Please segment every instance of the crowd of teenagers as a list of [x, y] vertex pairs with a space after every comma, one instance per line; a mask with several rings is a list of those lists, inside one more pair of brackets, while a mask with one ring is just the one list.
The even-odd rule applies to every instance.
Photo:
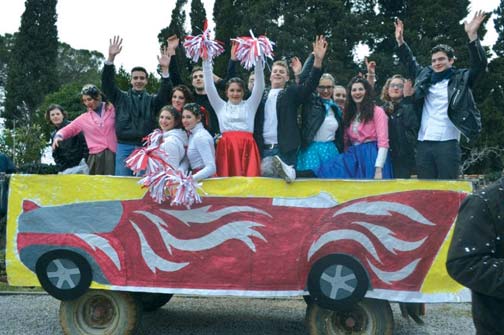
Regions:
[[186, 172], [191, 171], [196, 181], [215, 176], [277, 176], [291, 182], [298, 178], [409, 178], [413, 174], [425, 179], [455, 179], [459, 177], [461, 156], [459, 143], [461, 135], [471, 140], [477, 136], [481, 127], [480, 117], [472, 95], [472, 88], [477, 78], [485, 71], [487, 60], [476, 33], [486, 16], [479, 11], [464, 27], [469, 39], [470, 68], [454, 68], [455, 57], [453, 48], [443, 44], [435, 46], [431, 53], [431, 66], [419, 65], [403, 37], [404, 23], [398, 19], [395, 23], [395, 38], [397, 42], [397, 55], [406, 68], [409, 77], [395, 75], [387, 79], [380, 96], [374, 93], [376, 62], [367, 62], [367, 74], [354, 76], [345, 87], [337, 84], [338, 74], [323, 73], [323, 62], [329, 46], [324, 36], [316, 36], [311, 53], [303, 64], [296, 56], [289, 63], [279, 60], [272, 62], [268, 87], [265, 80], [265, 64], [258, 61], [247, 82], [236, 76], [237, 44], [233, 43], [227, 73], [222, 79], [213, 73], [212, 59], [203, 57], [202, 67], [193, 67], [190, 85], [184, 84], [173, 56], [180, 51], [178, 37], [170, 37], [158, 57], [162, 82], [156, 95], [147, 92], [148, 73], [142, 66], [131, 69], [131, 88], [125, 92], [116, 86], [114, 60], [122, 50], [122, 39], [116, 36], [110, 40], [108, 56], [103, 68], [101, 90], [95, 84], [82, 87], [81, 96], [87, 111], [71, 122], [67, 121], [67, 114], [60, 105], [50, 105], [45, 116], [54, 127], [52, 142], [54, 160], [61, 171], [78, 164], [82, 159], [86, 159], [90, 174], [128, 176], [137, 171], [125, 162], [150, 137], [157, 133], [156, 145], [167, 154], [162, 156], [172, 168]]

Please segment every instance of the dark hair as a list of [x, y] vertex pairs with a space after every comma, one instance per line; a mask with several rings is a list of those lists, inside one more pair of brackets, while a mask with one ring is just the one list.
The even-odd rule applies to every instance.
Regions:
[[163, 111], [168, 111], [172, 116], [175, 122], [174, 129], [178, 129], [182, 128], [181, 117], [181, 112], [179, 112], [176, 108], [171, 105], [166, 105], [161, 108], [158, 114], [158, 120], [160, 115]]
[[353, 85], [357, 83], [363, 84], [366, 93], [360, 106], [360, 114], [361, 120], [365, 123], [373, 119], [374, 114], [373, 89], [367, 80], [362, 77], [357, 76], [352, 78], [350, 82], [347, 87], [347, 96], [350, 97], [346, 99], [345, 106], [345, 112], [343, 116], [343, 122], [345, 127], [349, 127], [352, 121], [355, 117], [357, 113], [357, 107], [351, 96], [351, 90]]
[[103, 102], [107, 102], [106, 96], [103, 93], [98, 87], [92, 84], [85, 84], [82, 89], [80, 94], [82, 98], [83, 94], [84, 95], [90, 96], [93, 100], [98, 100], [100, 97]]
[[176, 86], [172, 89], [171, 96], [173, 96], [174, 91], [181, 91], [183, 94], [185, 99], [185, 103], [189, 103], [194, 102], [194, 98], [192, 93], [191, 90], [185, 85], [181, 84]]
[[192, 76], [195, 72], [199, 71], [203, 71], [203, 68], [200, 66], [196, 66], [192, 68], [191, 75], [191, 79], [192, 77]]
[[446, 54], [448, 58], [448, 59], [452, 59], [455, 57], [454, 54], [454, 50], [451, 46], [444, 44], [438, 44], [431, 49], [431, 55], [438, 52], [442, 52]]
[[185, 111], [186, 110], [190, 112], [197, 118], [197, 117], [201, 117], [201, 121], [205, 127], [205, 129], [208, 124], [208, 113], [204, 107], [196, 103], [188, 103], [183, 106], [183, 110]]
[[143, 67], [139, 66], [134, 66], [136, 67], [133, 67], [130, 73], [132, 74], [133, 72], [137, 71], [144, 72], [146, 77], [147, 78], [148, 78], [148, 74], [147, 70]]
[[227, 91], [229, 87], [232, 83], [235, 83], [239, 85], [243, 91], [244, 93], [245, 91], [245, 87], [246, 87], [245, 83], [241, 78], [237, 77], [232, 77], [234, 78], [231, 78], [226, 82], [225, 89]]
[[45, 118], [51, 125], [52, 123], [50, 119], [50, 113], [51, 111], [56, 109], [60, 110], [63, 116], [63, 120], [67, 119], [68, 118], [68, 114], [61, 105], [57, 104], [50, 104], [47, 108], [45, 114]]

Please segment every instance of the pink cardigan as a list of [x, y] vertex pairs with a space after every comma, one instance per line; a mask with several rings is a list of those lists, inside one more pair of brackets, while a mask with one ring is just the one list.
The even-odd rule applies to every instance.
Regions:
[[389, 148], [388, 127], [388, 118], [382, 107], [375, 106], [374, 109], [373, 119], [366, 123], [361, 122], [357, 128], [357, 132], [354, 132], [351, 124], [345, 129], [344, 138], [345, 147], [355, 143], [363, 143], [373, 141], [377, 141], [378, 147]]
[[90, 154], [97, 154], [107, 149], [115, 153], [117, 145], [117, 140], [115, 130], [115, 109], [113, 105], [109, 104], [103, 104], [101, 116], [100, 117], [97, 113], [90, 109], [78, 117], [68, 125], [57, 132], [56, 136], [60, 136], [64, 139], [75, 136], [82, 131], [84, 135]]

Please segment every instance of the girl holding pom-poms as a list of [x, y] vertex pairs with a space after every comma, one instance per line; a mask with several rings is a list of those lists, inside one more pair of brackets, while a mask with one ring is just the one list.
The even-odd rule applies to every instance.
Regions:
[[[245, 92], [245, 82], [239, 78], [231, 78], [226, 85], [226, 94], [228, 101], [221, 100], [212, 78], [213, 69], [211, 60], [207, 58], [203, 62], [205, 86], [209, 100], [218, 117], [220, 129], [223, 135], [217, 145], [217, 176], [260, 176], [260, 154], [253, 136], [255, 114], [260, 103], [265, 86], [263, 68], [263, 63], [259, 60], [255, 65], [255, 82], [251, 95], [247, 100], [243, 100]], [[238, 44], [234, 42], [231, 50], [232, 54], [236, 55]]]

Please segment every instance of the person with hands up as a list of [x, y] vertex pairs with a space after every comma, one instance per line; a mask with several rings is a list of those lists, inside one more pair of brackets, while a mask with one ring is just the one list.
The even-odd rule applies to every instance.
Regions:
[[397, 53], [402, 63], [406, 66], [409, 77], [415, 80], [415, 89], [414, 100], [419, 109], [420, 127], [417, 140], [416, 165], [418, 177], [422, 179], [457, 179], [460, 173], [461, 154], [459, 142], [461, 134], [470, 142], [475, 142], [481, 130], [481, 118], [472, 94], [472, 89], [476, 81], [485, 71], [487, 64], [486, 54], [478, 38], [477, 31], [487, 16], [481, 11], [477, 11], [470, 22], [464, 22], [464, 27], [469, 40], [470, 68], [454, 68], [455, 57], [453, 48], [445, 44], [438, 44], [431, 49], [431, 66], [423, 66], [419, 65], [411, 50], [404, 40], [404, 23], [398, 18], [395, 23], [395, 36], [398, 46]]
[[169, 104], [173, 85], [169, 77], [169, 67], [172, 51], [166, 47], [161, 49], [161, 53], [157, 57], [161, 71], [161, 84], [157, 94], [150, 94], [145, 90], [148, 83], [148, 74], [145, 68], [136, 65], [131, 71], [131, 88], [127, 91], [120, 90], [115, 83], [115, 70], [114, 61], [117, 55], [121, 53], [123, 46], [123, 39], [115, 35], [110, 41], [107, 59], [102, 72], [102, 89], [106, 96], [115, 107], [116, 112], [115, 129], [118, 142], [116, 156], [115, 175], [124, 176], [129, 176], [133, 175], [132, 171], [125, 166], [125, 159], [137, 148], [142, 147], [142, 139], [156, 127], [156, 114], [163, 106]]

